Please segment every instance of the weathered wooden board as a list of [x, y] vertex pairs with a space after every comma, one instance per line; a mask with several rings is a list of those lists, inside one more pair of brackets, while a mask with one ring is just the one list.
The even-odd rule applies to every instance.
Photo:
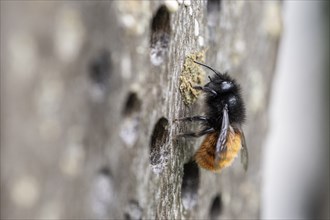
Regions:
[[[260, 157], [267, 129], [267, 107], [276, 60], [277, 48], [281, 31], [280, 2], [260, 1], [101, 1], [1, 1], [1, 218], [94, 218], [160, 219], [205, 218], [257, 218], [260, 210]], [[196, 103], [186, 106], [180, 92], [180, 77], [186, 56], [202, 52], [206, 63], [221, 71], [228, 71], [241, 84], [247, 107], [247, 121], [244, 127], [250, 157], [249, 170], [245, 174], [238, 160], [220, 174], [208, 172], [188, 163], [202, 139], [181, 140], [175, 139], [175, 133], [195, 127], [172, 123], [174, 118], [203, 113], [202, 96], [198, 96]]]

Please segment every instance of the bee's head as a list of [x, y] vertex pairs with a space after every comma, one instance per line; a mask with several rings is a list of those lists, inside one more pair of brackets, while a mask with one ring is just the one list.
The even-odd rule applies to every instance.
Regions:
[[231, 79], [229, 75], [225, 73], [226, 74], [217, 74], [210, 78], [210, 81], [206, 86], [211, 88], [217, 92], [219, 94], [230, 93], [234, 93], [238, 91], [239, 89], [237, 85], [234, 80]]

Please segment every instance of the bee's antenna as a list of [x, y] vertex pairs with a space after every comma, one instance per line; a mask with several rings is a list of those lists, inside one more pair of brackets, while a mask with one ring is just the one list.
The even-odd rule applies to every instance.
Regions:
[[214, 72], [217, 76], [221, 77], [221, 73], [215, 70], [211, 67], [205, 64], [199, 62], [192, 59], [192, 61], [196, 63], [197, 64], [201, 65], [209, 69]]

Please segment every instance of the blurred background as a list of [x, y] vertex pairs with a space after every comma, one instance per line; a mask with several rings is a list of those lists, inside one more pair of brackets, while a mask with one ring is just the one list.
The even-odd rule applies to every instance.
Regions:
[[278, 55], [278, 60], [272, 88], [270, 106], [270, 127], [267, 141], [265, 146], [262, 167], [263, 171], [262, 200], [261, 217], [269, 219], [312, 219], [329, 218], [329, 110], [329, 24], [329, 3], [325, 1], [283, 1], [283, 30]]
[[[168, 187], [167, 176], [162, 179], [155, 177], [149, 169], [149, 136], [157, 118], [167, 114], [171, 115], [171, 107], [159, 113], [157, 106], [166, 106], [169, 92], [155, 89], [157, 83], [172, 86], [174, 92], [179, 90], [168, 82], [179, 75], [154, 76], [143, 73], [144, 68], [150, 68], [152, 73], [172, 72], [163, 67], [149, 67], [149, 39], [147, 35], [152, 17], [161, 2], [131, 1], [129, 5], [122, 1], [105, 1], [101, 3], [69, 1], [59, 4], [55, 1], [39, 2], [1, 1], [1, 82], [1, 140], [1, 179], [0, 183], [1, 219], [30, 218], [44, 219], [75, 218], [100, 219], [110, 217], [132, 219], [140, 219], [144, 216], [152, 216], [156, 209], [151, 203], [165, 194], [158, 191], [145, 198], [139, 198], [152, 187], [167, 191], [174, 197], [173, 204], [178, 204], [173, 216], [192, 218], [182, 207], [177, 189]], [[209, 27], [214, 27], [207, 37], [218, 36], [216, 31], [229, 29], [233, 26], [232, 32], [220, 32], [240, 38], [236, 33], [235, 24], [243, 26], [244, 31], [254, 36], [254, 30], [245, 29], [240, 19], [241, 13], [258, 12], [261, 4], [264, 13], [258, 17], [248, 17], [247, 22], [259, 21], [269, 26], [256, 30], [261, 32], [267, 30], [269, 35], [256, 40], [264, 43], [266, 54], [268, 48], [277, 57], [274, 76], [254, 78], [247, 74], [241, 78], [247, 81], [270, 80], [271, 88], [256, 89], [265, 93], [270, 89], [270, 99], [265, 101], [266, 94], [248, 99], [266, 102], [257, 103], [263, 114], [269, 114], [264, 126], [257, 127], [251, 119], [248, 133], [250, 143], [260, 143], [253, 140], [253, 127], [263, 130], [257, 136], [267, 132], [266, 140], [258, 152], [253, 151], [258, 146], [251, 146], [251, 152], [255, 153], [256, 160], [250, 162], [251, 166], [246, 179], [236, 164], [223, 175], [247, 183], [238, 187], [228, 179], [236, 195], [224, 192], [214, 199], [216, 208], [210, 210], [218, 218], [249, 218], [244, 211], [254, 210], [261, 219], [329, 219], [329, 60], [329, 9], [329, 1], [271, 1], [248, 3], [239, 1], [165, 1], [169, 11], [180, 23], [171, 30], [161, 22], [156, 25], [165, 26], [166, 37], [171, 34], [175, 36], [173, 42], [180, 42], [188, 48], [201, 48], [208, 43], [212, 61], [226, 67], [236, 66], [221, 55], [235, 48], [232, 54], [238, 65], [245, 60], [244, 53], [249, 53], [252, 46], [241, 40], [216, 43], [222, 45], [220, 56], [217, 47], [206, 40], [206, 28], [199, 21], [205, 23], [207, 6]], [[215, 191], [204, 182], [210, 181], [209, 186], [227, 185], [217, 181], [223, 176], [203, 173], [204, 185], [200, 186], [204, 199], [210, 197], [209, 191]], [[166, 52], [169, 43], [167, 37], [153, 55], [155, 65], [166, 61]], [[171, 65], [182, 61], [188, 50], [174, 50]], [[177, 174], [171, 181], [181, 183], [183, 172], [182, 163], [171, 166]], [[199, 216], [205, 216], [210, 206], [201, 199], [197, 211]], [[165, 141], [168, 121], [162, 118], [161, 129], [155, 129]], [[221, 204], [234, 204], [226, 214], [221, 216]], [[184, 158], [185, 153], [174, 151], [167, 154]], [[217, 28], [219, 18], [214, 11], [221, 11], [221, 17], [230, 21], [222, 20]], [[277, 36], [279, 40], [277, 56], [270, 45], [277, 44]], [[192, 31], [187, 33], [181, 30], [181, 25]], [[146, 93], [139, 93], [140, 87], [144, 87]], [[108, 103], [108, 100], [122, 100], [118, 102]], [[184, 35], [195, 36], [194, 41]], [[146, 101], [142, 97], [156, 97]], [[189, 21], [189, 17], [195, 16], [196, 20]], [[170, 161], [171, 157], [159, 158]], [[256, 188], [257, 194], [250, 193]]]

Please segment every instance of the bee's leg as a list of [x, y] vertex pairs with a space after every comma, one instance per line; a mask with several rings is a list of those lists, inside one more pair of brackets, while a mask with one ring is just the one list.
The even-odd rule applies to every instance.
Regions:
[[177, 137], [199, 137], [204, 135], [207, 134], [211, 133], [215, 131], [214, 128], [206, 128], [202, 130], [197, 132], [181, 133], [178, 134]]
[[208, 122], [209, 118], [205, 116], [193, 116], [191, 117], [186, 117], [175, 119], [174, 118], [174, 122], [179, 121], [187, 121], [191, 122], [198, 121], [202, 121], [206, 122], [204, 121]]
[[202, 91], [210, 93], [215, 96], [218, 95], [216, 91], [206, 86], [202, 87], [203, 86], [194, 86], [193, 88], [197, 90], [202, 90]]

